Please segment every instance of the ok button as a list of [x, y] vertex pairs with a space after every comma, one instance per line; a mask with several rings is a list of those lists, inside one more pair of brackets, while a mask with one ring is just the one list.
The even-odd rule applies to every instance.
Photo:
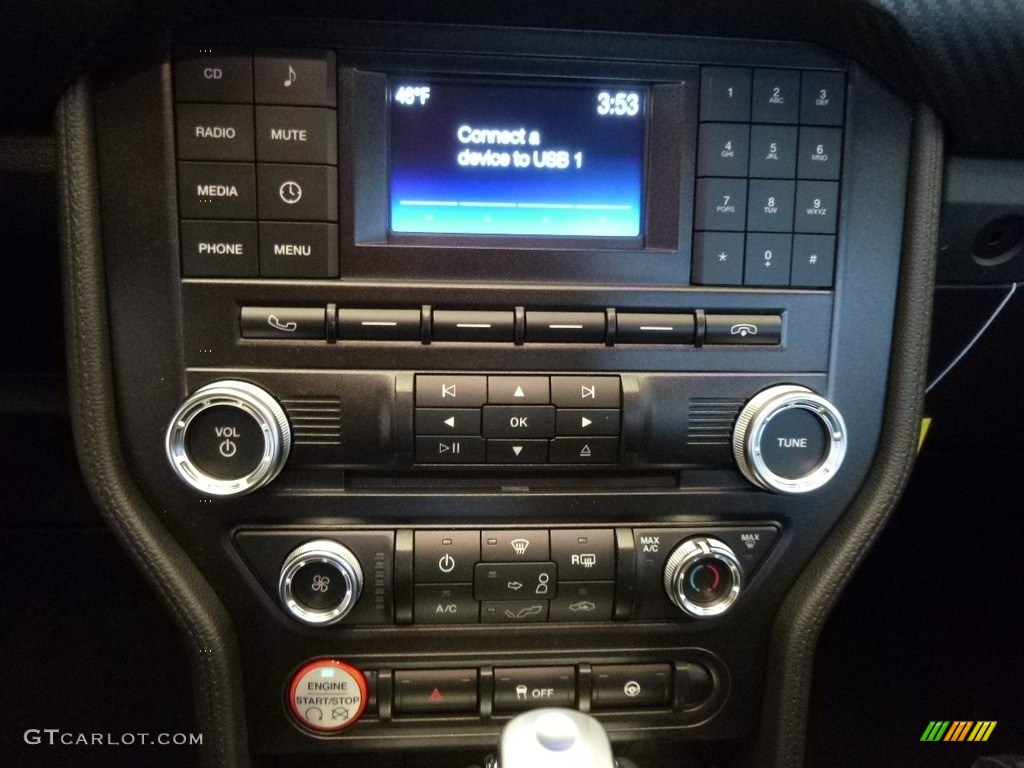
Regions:
[[483, 411], [483, 436], [491, 438], [542, 438], [553, 437], [555, 432], [555, 408], [551, 406], [484, 406]]

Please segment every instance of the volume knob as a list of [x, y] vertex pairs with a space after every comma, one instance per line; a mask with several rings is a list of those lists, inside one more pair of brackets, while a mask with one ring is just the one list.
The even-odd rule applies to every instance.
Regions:
[[733, 454], [739, 468], [747, 479], [764, 489], [791, 494], [805, 493], [821, 487], [834, 477], [844, 458], [847, 445], [846, 427], [840, 412], [827, 400], [804, 387], [795, 385], [779, 385], [762, 391], [749, 401], [741, 411], [734, 428], [732, 442]]
[[203, 493], [218, 496], [243, 495], [265, 485], [275, 478], [286, 462], [291, 447], [291, 432], [285, 413], [276, 400], [264, 390], [247, 382], [227, 380], [205, 385], [187, 398], [172, 418], [166, 434], [166, 453], [173, 469], [185, 482]]

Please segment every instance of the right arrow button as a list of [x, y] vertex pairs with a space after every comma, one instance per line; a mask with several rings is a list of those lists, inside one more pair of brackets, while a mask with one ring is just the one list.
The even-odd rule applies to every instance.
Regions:
[[556, 436], [618, 436], [620, 428], [620, 411], [616, 409], [567, 409], [559, 408], [556, 414]]

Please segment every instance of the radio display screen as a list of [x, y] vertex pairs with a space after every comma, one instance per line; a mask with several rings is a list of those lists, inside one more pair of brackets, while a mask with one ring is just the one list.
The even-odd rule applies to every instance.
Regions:
[[389, 81], [390, 161], [390, 228], [393, 233], [460, 235], [635, 238], [641, 235], [647, 96], [644, 87], [489, 83], [394, 80]]

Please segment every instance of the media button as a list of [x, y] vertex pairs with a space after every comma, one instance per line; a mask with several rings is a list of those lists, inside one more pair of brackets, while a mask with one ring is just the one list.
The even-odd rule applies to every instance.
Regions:
[[262, 162], [308, 163], [337, 165], [337, 112], [332, 109], [257, 106], [255, 112], [256, 138], [256, 156]]
[[620, 381], [618, 376], [551, 376], [552, 403], [560, 408], [620, 408]]
[[187, 277], [257, 277], [259, 273], [257, 225], [252, 222], [182, 221], [181, 226], [181, 250], [183, 275]]
[[417, 375], [415, 381], [415, 402], [417, 407], [434, 407], [473, 408], [482, 406], [487, 403], [488, 393], [488, 382], [486, 376], [432, 375]]
[[252, 164], [183, 162], [178, 164], [179, 208], [181, 217], [187, 219], [230, 219], [251, 220], [256, 218], [256, 185], [255, 168]]

